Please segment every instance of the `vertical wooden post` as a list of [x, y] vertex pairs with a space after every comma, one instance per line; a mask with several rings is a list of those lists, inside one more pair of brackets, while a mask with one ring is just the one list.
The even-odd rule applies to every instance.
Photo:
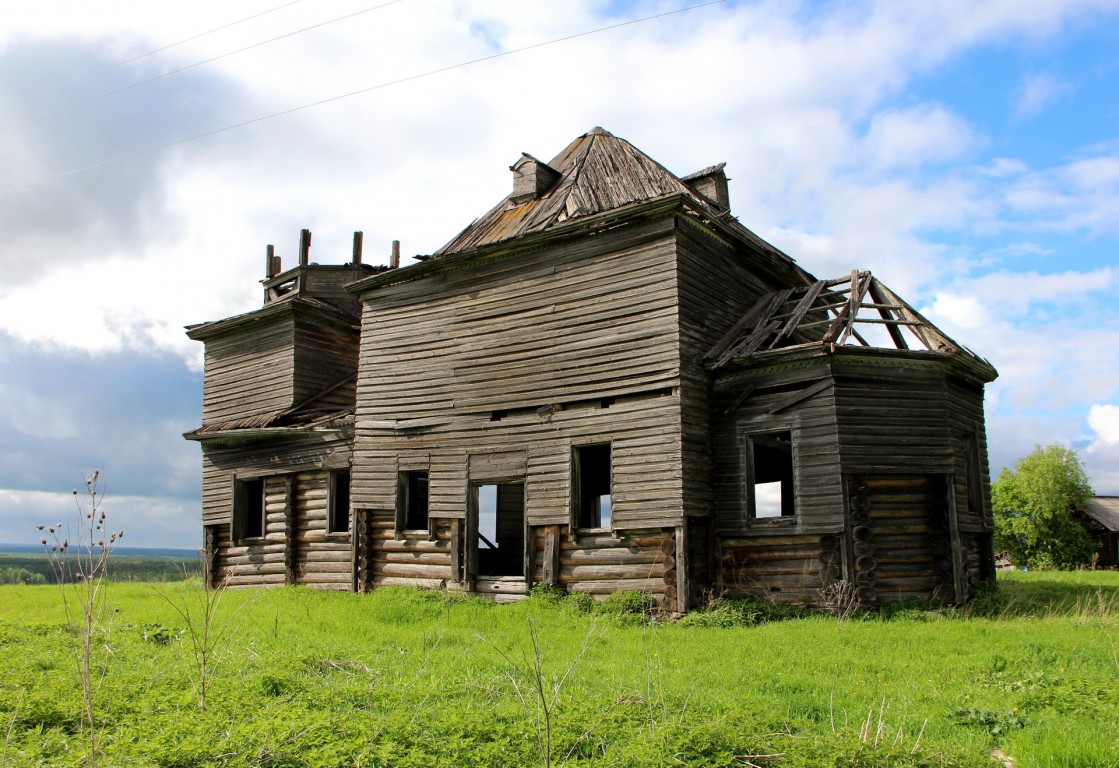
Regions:
[[465, 590], [471, 592], [475, 590], [475, 580], [478, 575], [478, 556], [479, 512], [478, 486], [470, 485], [468, 489], [463, 558], [465, 563], [463, 581]]
[[400, 262], [400, 241], [395, 239], [392, 243], [392, 248], [389, 267], [394, 269], [399, 268]]
[[296, 538], [297, 516], [294, 506], [293, 479], [292, 475], [286, 475], [284, 479], [283, 497], [284, 501], [284, 557], [285, 585], [293, 585], [297, 582], [296, 545]]
[[558, 526], [548, 525], [545, 529], [545, 541], [543, 563], [543, 571], [544, 583], [549, 586], [558, 586], [559, 562], [559, 533]]
[[352, 263], [358, 265], [362, 263], [363, 237], [363, 231], [354, 231], [353, 238]]
[[266, 270], [265, 274], [267, 279], [274, 277], [277, 272], [277, 264], [273, 244], [268, 244], [266, 247]]
[[533, 571], [534, 549], [535, 540], [533, 528], [529, 525], [526, 517], [523, 523], [523, 540], [524, 544], [523, 563], [523, 570], [526, 586], [531, 591], [533, 584]]
[[725, 580], [723, 562], [723, 541], [721, 537], [717, 536], [713, 539], [712, 552], [712, 564], [714, 576], [714, 584], [717, 596], [722, 597], [725, 591]]
[[308, 265], [309, 261], [309, 250], [311, 246], [312, 235], [310, 229], [302, 229], [300, 234], [299, 255], [299, 266], [304, 267]]
[[962, 545], [958, 522], [955, 477], [954, 473], [945, 476], [950, 539], [953, 582], [956, 603], [963, 603], [967, 598], [967, 588], [963, 558]]
[[370, 511], [365, 508], [355, 509], [354, 524], [355, 539], [354, 543], [356, 563], [355, 568], [355, 591], [363, 594], [367, 591], [370, 577], [369, 571], [370, 553], [369, 531], [370, 519]]
[[684, 517], [683, 525], [677, 526], [675, 534], [676, 540], [676, 549], [675, 556], [677, 603], [676, 609], [678, 613], [685, 613], [688, 609], [689, 599], [688, 595], [689, 585], [688, 571], [690, 559], [689, 546], [688, 518]]
[[461, 520], [454, 518], [451, 522], [451, 553], [450, 551], [452, 574], [452, 583], [461, 584], [463, 580], [462, 545], [462, 529]]

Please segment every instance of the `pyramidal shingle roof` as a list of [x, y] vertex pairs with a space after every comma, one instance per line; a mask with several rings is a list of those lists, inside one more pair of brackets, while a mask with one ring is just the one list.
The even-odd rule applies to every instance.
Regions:
[[[436, 257], [467, 250], [519, 236], [541, 232], [562, 223], [620, 208], [629, 204], [674, 194], [686, 194], [710, 210], [713, 216], [725, 213], [723, 208], [699, 194], [685, 182], [627, 141], [597, 127], [575, 140], [546, 165], [559, 174], [555, 182], [535, 199], [517, 203], [511, 194], [432, 255]], [[721, 164], [709, 170], [720, 170]]]

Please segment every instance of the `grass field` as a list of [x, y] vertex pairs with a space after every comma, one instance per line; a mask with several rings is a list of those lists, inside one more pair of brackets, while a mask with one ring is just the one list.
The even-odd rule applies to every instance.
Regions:
[[[841, 621], [826, 615], [774, 620], [765, 605], [726, 605], [675, 624], [651, 623], [626, 612], [642, 605], [632, 594], [603, 607], [545, 594], [509, 607], [428, 592], [388, 589], [364, 596], [295, 589], [225, 592], [217, 624], [234, 615], [204, 713], [191, 682], [190, 634], [171, 601], [198, 616], [204, 595], [197, 583], [109, 585], [112, 631], [98, 638], [111, 651], [96, 706], [102, 737], [99, 764], [109, 766], [704, 766], [992, 766], [996, 748], [1019, 766], [1119, 767], [1119, 573], [1011, 574], [967, 612], [942, 615], [911, 605], [877, 617]], [[80, 729], [80, 689], [70, 634], [64, 631], [58, 586], [0, 586], [0, 766], [80, 766], [87, 755]], [[538, 681], [550, 708], [546, 716], [535, 691]], [[532, 637], [538, 637], [539, 675]], [[542, 745], [550, 729], [551, 751]]]

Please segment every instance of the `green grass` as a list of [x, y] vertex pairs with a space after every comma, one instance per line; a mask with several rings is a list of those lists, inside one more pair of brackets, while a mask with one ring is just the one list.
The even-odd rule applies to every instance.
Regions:
[[[554, 703], [552, 764], [575, 766], [990, 766], [994, 747], [1028, 766], [1119, 766], [1119, 573], [1012, 574], [968, 611], [943, 615], [915, 603], [876, 617], [840, 621], [826, 616], [785, 617], [761, 604], [736, 605], [708, 627], [701, 618], [675, 624], [642, 622], [639, 601], [619, 597], [607, 610], [545, 594], [509, 607], [422, 591], [386, 589], [364, 596], [320, 593], [302, 589], [226, 592], [222, 610], [244, 608], [203, 715], [188, 680], [182, 618], [149, 585], [111, 584], [108, 598], [114, 613], [109, 671], [101, 692], [102, 766], [529, 766], [545, 764], [535, 736], [539, 709], [517, 695], [532, 689], [530, 626], [538, 630], [546, 687], [574, 664]], [[82, 764], [78, 684], [56, 586], [0, 586], [0, 766], [66, 766]], [[202, 591], [196, 581], [159, 586], [172, 599], [197, 602]]]

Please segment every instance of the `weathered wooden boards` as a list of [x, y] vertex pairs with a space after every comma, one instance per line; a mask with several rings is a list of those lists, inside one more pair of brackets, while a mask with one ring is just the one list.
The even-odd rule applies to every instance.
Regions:
[[[361, 349], [354, 468], [354, 503], [385, 519], [395, 511], [397, 472], [427, 469], [430, 474], [430, 515], [438, 519], [465, 518], [471, 485], [524, 479], [526, 519], [529, 525], [570, 524], [572, 512], [572, 449], [578, 445], [610, 444], [612, 459], [612, 525], [617, 528], [673, 525], [683, 516], [680, 420], [677, 392], [679, 369], [674, 252], [663, 221], [574, 242], [558, 253], [534, 252], [373, 291], [366, 298], [362, 337], [377, 340]], [[486, 460], [496, 454], [519, 457], [515, 463]]]
[[212, 583], [225, 583], [231, 586], [258, 586], [294, 584], [308, 584], [323, 588], [351, 590], [351, 544], [348, 532], [327, 533], [328, 471], [306, 471], [265, 477], [265, 528], [263, 537], [236, 542], [230, 538], [229, 522], [207, 525], [207, 539], [213, 539]]

